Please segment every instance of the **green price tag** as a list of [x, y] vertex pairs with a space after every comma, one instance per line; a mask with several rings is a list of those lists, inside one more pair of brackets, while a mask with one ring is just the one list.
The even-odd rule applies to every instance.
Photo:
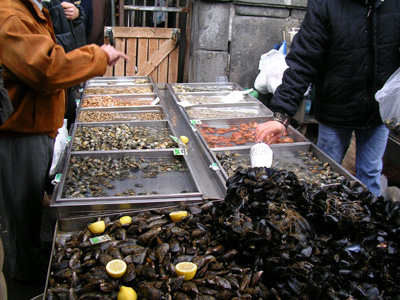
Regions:
[[187, 155], [187, 153], [186, 149], [173, 149], [174, 155]]
[[174, 136], [170, 135], [170, 136], [176, 143], [181, 144], [182, 143], [180, 139]]
[[218, 164], [216, 163], [212, 163], [210, 166], [211, 169], [216, 171], [219, 170]]
[[89, 239], [92, 245], [100, 243], [107, 241], [110, 241], [111, 239], [107, 234], [105, 235], [94, 237]]
[[190, 123], [193, 125], [201, 125], [202, 124], [201, 120], [190, 120]]

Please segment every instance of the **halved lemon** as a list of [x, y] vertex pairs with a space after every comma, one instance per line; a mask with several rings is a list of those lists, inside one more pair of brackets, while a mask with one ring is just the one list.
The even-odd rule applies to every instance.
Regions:
[[174, 211], [176, 212], [171, 212], [169, 215], [172, 221], [175, 222], [180, 221], [182, 218], [187, 216], [188, 214], [188, 212], [186, 211]]
[[114, 278], [118, 278], [122, 276], [123, 276], [126, 271], [127, 267], [126, 263], [123, 260], [119, 259], [114, 259], [110, 261], [109, 261], [106, 266], [106, 270], [109, 275]]
[[189, 138], [185, 136], [180, 136], [181, 141], [185, 144], [187, 144], [189, 142]]
[[120, 218], [119, 220], [123, 226], [125, 224], [130, 224], [132, 222], [132, 218], [129, 216], [124, 216]]
[[190, 280], [196, 275], [197, 269], [197, 265], [193, 263], [189, 262], [180, 262], [182, 263], [178, 263], [175, 267], [176, 273], [178, 276], [185, 276], [185, 280]]
[[88, 226], [88, 229], [94, 234], [100, 234], [104, 232], [105, 228], [105, 222], [101, 220], [93, 223]]
[[137, 299], [137, 295], [136, 291], [132, 288], [131, 287], [121, 286], [117, 296], [117, 300], [135, 300]]

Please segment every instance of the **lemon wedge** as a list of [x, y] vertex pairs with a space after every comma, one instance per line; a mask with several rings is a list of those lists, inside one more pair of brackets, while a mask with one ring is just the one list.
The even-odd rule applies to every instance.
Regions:
[[176, 273], [178, 276], [184, 276], [185, 278], [185, 280], [190, 280], [196, 275], [197, 269], [197, 265], [193, 263], [189, 262], [180, 262], [182, 263], [178, 263], [175, 267]]
[[117, 296], [117, 300], [135, 300], [137, 299], [137, 295], [136, 291], [132, 288], [131, 287], [121, 286]]
[[98, 221], [89, 225], [88, 228], [93, 234], [100, 234], [104, 232], [105, 228], [105, 222], [103, 221]]
[[185, 144], [187, 144], [189, 142], [189, 138], [185, 136], [180, 136], [181, 141]]
[[110, 261], [109, 261], [106, 266], [106, 270], [109, 275], [114, 278], [118, 278], [122, 276], [123, 276], [126, 271], [127, 267], [126, 263], [123, 260], [119, 259], [114, 259]]
[[186, 211], [174, 211], [176, 212], [171, 212], [169, 215], [172, 221], [175, 222], [180, 221], [182, 218], [187, 216], [188, 214], [188, 212]]
[[132, 218], [129, 216], [124, 216], [120, 218], [119, 220], [123, 226], [125, 224], [130, 224], [132, 222]]

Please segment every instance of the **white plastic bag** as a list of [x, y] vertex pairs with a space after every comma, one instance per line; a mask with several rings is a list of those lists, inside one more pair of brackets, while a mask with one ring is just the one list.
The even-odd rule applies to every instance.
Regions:
[[58, 129], [58, 133], [55, 140], [53, 153], [52, 164], [49, 173], [50, 176], [54, 176], [58, 171], [65, 149], [66, 144], [68, 137], [67, 123], [67, 119], [64, 119], [64, 123], [62, 127]]
[[288, 67], [285, 60], [285, 54], [280, 50], [271, 49], [268, 53], [263, 54], [260, 59], [259, 66], [260, 72], [255, 81], [254, 86], [257, 91], [263, 94], [274, 93], [276, 89], [282, 82], [283, 73]]
[[379, 104], [381, 119], [385, 124], [393, 119], [400, 119], [400, 68], [398, 68], [389, 78], [384, 85], [380, 90], [376, 92], [375, 97]]

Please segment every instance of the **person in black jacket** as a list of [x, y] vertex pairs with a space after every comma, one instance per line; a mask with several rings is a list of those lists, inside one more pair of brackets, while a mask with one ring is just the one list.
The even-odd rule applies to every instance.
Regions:
[[[47, 0], [42, 2], [44, 6], [49, 10], [57, 42], [59, 45], [63, 46], [66, 53], [83, 46], [86, 44], [85, 11], [80, 5], [76, 5], [70, 0], [63, 1], [57, 0]], [[71, 88], [67, 89], [68, 105], [65, 117], [68, 120], [67, 125], [68, 130], [75, 121], [76, 115], [76, 100], [79, 96], [79, 85]]]
[[256, 129], [256, 141], [261, 141], [267, 136], [269, 145], [282, 136], [290, 122], [290, 118], [296, 113], [304, 93], [312, 81], [315, 88], [315, 98], [313, 104], [314, 115], [319, 123], [319, 130], [317, 146], [340, 164], [350, 141], [354, 130], [356, 138], [356, 176], [375, 195], [380, 196], [380, 177], [382, 169], [382, 161], [389, 132], [382, 122], [379, 111], [379, 105], [375, 99], [375, 94], [400, 65], [400, 1], [386, 0], [309, 0], [306, 14], [299, 31], [294, 38], [286, 60], [289, 67], [284, 73], [282, 81], [272, 98], [270, 107], [275, 112], [273, 121], [261, 124]]

